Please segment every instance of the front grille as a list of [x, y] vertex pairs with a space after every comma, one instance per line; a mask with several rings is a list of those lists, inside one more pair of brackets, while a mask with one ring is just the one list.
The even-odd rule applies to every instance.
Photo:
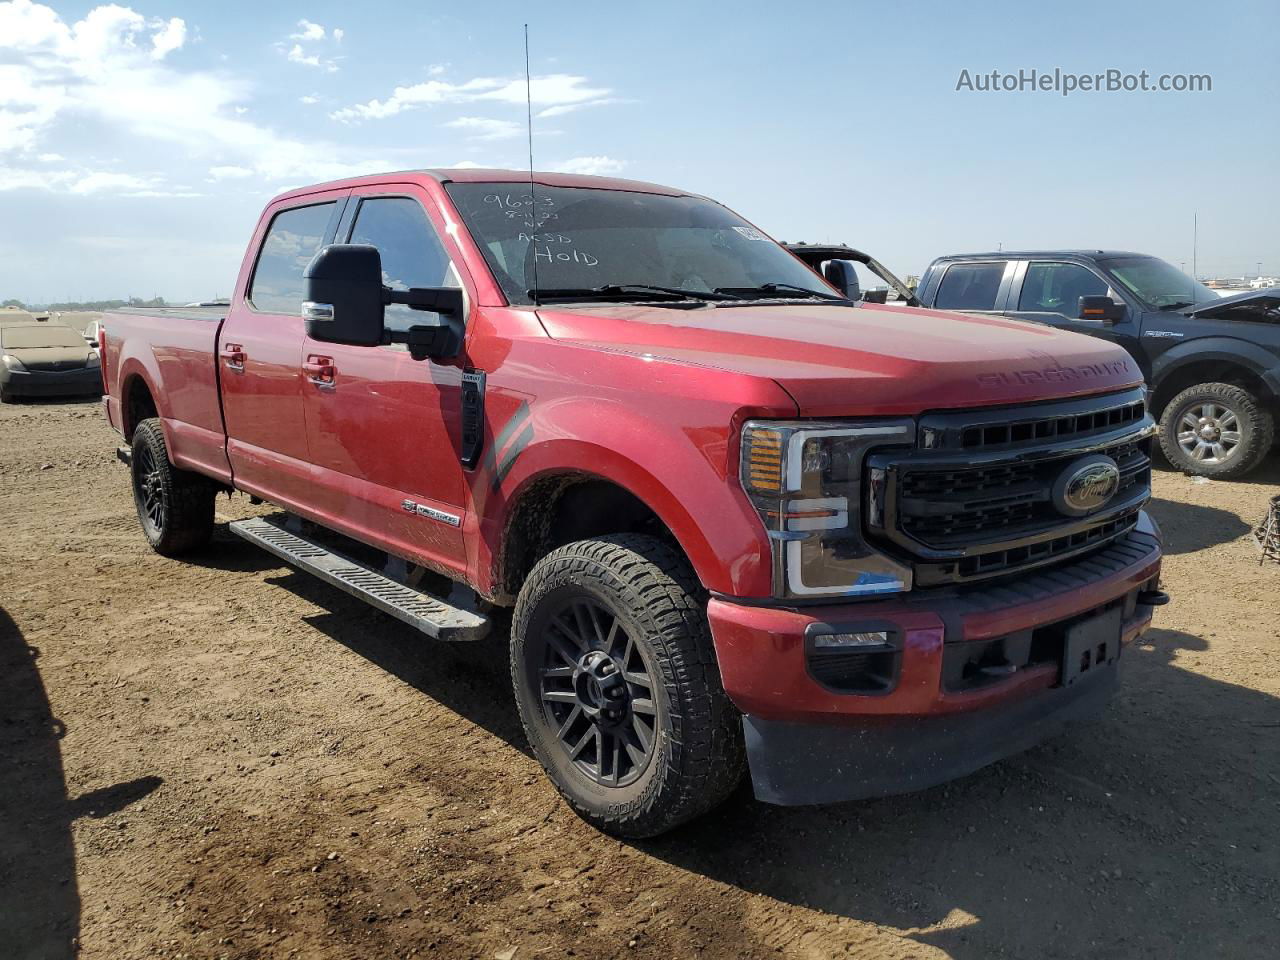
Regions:
[[954, 447], [967, 450], [978, 450], [1086, 438], [1142, 421], [1146, 414], [1146, 402], [1140, 392], [1126, 396], [1122, 402], [1104, 399], [1100, 405], [1095, 401], [1057, 412], [1042, 411], [1028, 417], [1022, 410], [1007, 419], [992, 422], [986, 411], [953, 415], [947, 420], [932, 417], [922, 424], [923, 445], [927, 448]]
[[[1007, 464], [939, 471], [913, 468], [902, 474], [899, 512], [903, 531], [928, 546], [943, 549], [982, 539], [1022, 534], [1059, 524], [1064, 519], [1051, 502], [1050, 491], [1056, 478], [1079, 454], [1070, 453], [1029, 463]], [[1146, 448], [1150, 441], [1127, 441], [1104, 448], [1100, 451], [1115, 460], [1121, 471], [1120, 484], [1112, 502], [1122, 502], [1136, 486], [1150, 486], [1150, 459]]]
[[28, 361], [23, 364], [28, 371], [49, 372], [60, 372], [85, 368], [85, 361], [65, 360], [67, 361]]
[[[875, 455], [869, 458], [871, 502], [867, 514], [872, 522], [868, 533], [913, 561], [918, 586], [986, 579], [1044, 565], [1098, 548], [1132, 529], [1150, 490], [1152, 425], [1140, 389], [1106, 397], [1066, 401], [1021, 408], [930, 414], [920, 419], [919, 443], [912, 453]], [[1121, 471], [1118, 488], [1108, 501], [1086, 516], [1070, 516], [1053, 495], [1054, 484], [1084, 457], [1100, 454], [1112, 459]]]

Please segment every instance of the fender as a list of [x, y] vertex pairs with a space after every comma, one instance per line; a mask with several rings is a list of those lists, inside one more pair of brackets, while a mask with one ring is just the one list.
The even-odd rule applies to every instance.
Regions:
[[1223, 336], [1211, 336], [1185, 340], [1167, 350], [1154, 359], [1152, 366], [1151, 383], [1156, 390], [1170, 375], [1191, 365], [1208, 361], [1224, 361], [1243, 367], [1261, 378], [1273, 396], [1280, 395], [1280, 358], [1265, 348], [1241, 339]]
[[[480, 471], [473, 486], [474, 507], [470, 514], [478, 519], [473, 572], [482, 588], [500, 585], [502, 546], [516, 506], [532, 486], [549, 478], [575, 475], [608, 481], [628, 491], [647, 506], [665, 524], [685, 552], [705, 589], [735, 596], [765, 596], [772, 590], [767, 536], [751, 504], [731, 476], [730, 457], [736, 458], [738, 426], [757, 411], [747, 409], [716, 426], [677, 426], [620, 404], [585, 398], [565, 398], [534, 407], [526, 442], [512, 453], [498, 456], [494, 471]], [[698, 523], [694, 517], [715, 518], [714, 523]]]

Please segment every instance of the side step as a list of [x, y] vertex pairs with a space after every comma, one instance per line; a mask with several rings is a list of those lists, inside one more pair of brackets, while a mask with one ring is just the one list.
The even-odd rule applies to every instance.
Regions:
[[440, 640], [456, 641], [479, 640], [489, 632], [490, 620], [484, 615], [454, 606], [440, 599], [404, 585], [378, 572], [293, 533], [262, 517], [230, 522], [229, 529], [235, 534], [259, 546], [296, 567], [360, 599], [423, 632]]

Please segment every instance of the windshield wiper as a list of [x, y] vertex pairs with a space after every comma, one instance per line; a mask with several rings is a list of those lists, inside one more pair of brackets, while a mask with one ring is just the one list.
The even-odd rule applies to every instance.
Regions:
[[788, 293], [797, 294], [806, 298], [812, 298], [840, 302], [852, 302], [845, 297], [796, 285], [785, 283], [770, 282], [754, 287], [716, 287], [715, 292], [731, 295], [737, 299], [744, 299], [762, 293], [774, 297]]
[[658, 297], [666, 301], [684, 301], [693, 300], [705, 302], [715, 302], [739, 299], [723, 292], [694, 291], [649, 284], [606, 284], [588, 288], [551, 288], [526, 291], [536, 301], [583, 299], [616, 299], [623, 300], [634, 299], [638, 296], [647, 298]]
[[1180, 301], [1160, 306], [1157, 310], [1163, 312], [1182, 309], [1193, 305], [1193, 303], [1189, 301]]

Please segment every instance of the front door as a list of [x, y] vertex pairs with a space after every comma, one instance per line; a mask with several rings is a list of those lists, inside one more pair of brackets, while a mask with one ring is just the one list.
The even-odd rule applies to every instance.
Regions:
[[254, 238], [258, 245], [256, 262], [243, 291], [239, 290], [221, 330], [217, 361], [227, 439], [227, 452], [238, 488], [291, 509], [303, 508], [310, 498], [311, 466], [303, 404], [302, 352], [304, 331], [301, 313], [304, 268], [335, 230], [345, 192], [328, 192], [283, 204], [267, 218], [267, 228]]
[[[360, 540], [462, 577], [466, 567], [461, 528], [464, 498], [461, 460], [461, 361], [413, 361], [405, 345], [351, 346], [303, 338], [304, 379], [303, 389], [309, 449], [315, 472], [314, 498], [329, 525]], [[373, 245], [380, 251], [384, 285], [393, 288], [462, 286], [428, 213], [429, 198], [415, 186], [393, 195], [383, 186], [354, 194], [337, 241]], [[429, 315], [398, 305], [386, 307], [387, 328], [405, 329]]]
[[[1053, 261], [1030, 261], [1019, 264], [1009, 302], [1017, 307], [1008, 311], [1009, 315], [1105, 339], [1124, 347], [1142, 368], [1144, 362], [1138, 349], [1139, 312], [1131, 306], [1126, 307], [1124, 318], [1115, 322], [1084, 319], [1079, 316], [1079, 298], [1083, 296], [1110, 296], [1120, 304], [1125, 300], [1101, 275], [1080, 263]], [[1150, 371], [1143, 369], [1144, 376]]]

